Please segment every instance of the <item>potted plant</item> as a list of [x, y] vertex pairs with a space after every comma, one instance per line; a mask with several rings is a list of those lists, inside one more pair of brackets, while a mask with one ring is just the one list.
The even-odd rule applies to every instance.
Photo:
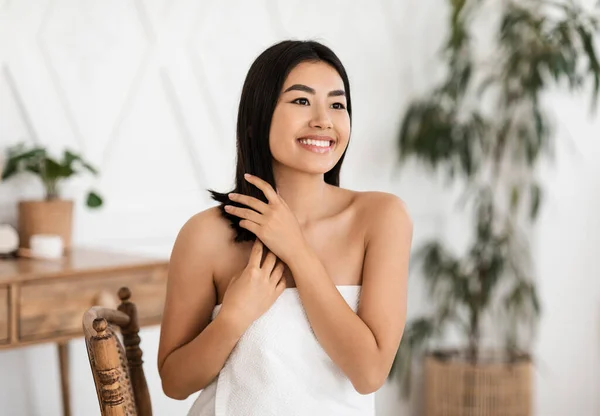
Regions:
[[[27, 173], [35, 175], [40, 179], [44, 187], [44, 196], [42, 200], [23, 200], [18, 203], [18, 228], [21, 247], [29, 247], [29, 238], [35, 234], [53, 234], [58, 235], [62, 238], [65, 250], [69, 249], [71, 244], [73, 217], [73, 200], [60, 199], [60, 182], [86, 171], [97, 176], [97, 170], [79, 155], [69, 150], [65, 150], [61, 159], [53, 158], [45, 147], [35, 145], [28, 147], [23, 142], [8, 148], [1, 179], [6, 180], [17, 175]], [[94, 191], [89, 191], [86, 200], [86, 205], [91, 208], [101, 207], [103, 199]]]
[[[495, 38], [497, 45], [489, 50], [485, 62], [475, 54], [469, 24], [476, 20], [482, 7], [491, 5], [482, 0], [451, 0], [450, 28], [443, 55], [447, 68], [447, 76], [430, 94], [410, 104], [403, 118], [398, 141], [401, 161], [413, 158], [436, 170], [445, 172], [449, 180], [461, 185], [461, 198], [472, 220], [470, 244], [462, 250], [443, 241], [430, 241], [421, 248], [413, 260], [421, 268], [433, 307], [432, 312], [407, 324], [392, 372], [400, 372], [405, 394], [410, 391], [410, 374], [414, 356], [424, 356], [425, 412], [427, 416], [450, 415], [530, 415], [532, 407], [532, 344], [541, 309], [536, 289], [534, 265], [530, 258], [527, 238], [535, 223], [542, 202], [542, 189], [536, 177], [539, 162], [550, 153], [554, 139], [548, 114], [542, 104], [541, 94], [552, 85], [565, 86], [571, 92], [584, 85], [593, 85], [592, 104], [594, 109], [600, 86], [600, 68], [593, 42], [599, 28], [598, 19], [570, 2], [561, 3], [550, 1], [491, 2], [499, 11], [499, 21]], [[453, 349], [446, 347], [449, 333], [460, 336], [462, 347]], [[484, 335], [489, 344], [482, 344]]]

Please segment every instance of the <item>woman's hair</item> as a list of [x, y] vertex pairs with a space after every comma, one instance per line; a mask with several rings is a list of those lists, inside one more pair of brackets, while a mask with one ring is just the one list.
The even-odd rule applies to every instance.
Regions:
[[[237, 123], [237, 158], [235, 188], [231, 192], [248, 195], [266, 202], [266, 198], [260, 190], [245, 180], [243, 174], [248, 173], [263, 179], [276, 189], [272, 163], [272, 156], [269, 145], [269, 136], [272, 118], [281, 91], [288, 74], [301, 62], [324, 62], [335, 68], [343, 81], [347, 102], [346, 108], [351, 121], [351, 101], [349, 81], [344, 67], [339, 59], [331, 49], [315, 41], [304, 41], [286, 40], [273, 45], [260, 54], [252, 64], [244, 82], [239, 105]], [[256, 238], [253, 233], [239, 226], [240, 218], [226, 212], [223, 206], [227, 204], [241, 206], [228, 199], [228, 194], [209, 190], [213, 199], [219, 202], [221, 215], [227, 219], [236, 233], [235, 242], [252, 241]], [[337, 164], [329, 171], [324, 174], [325, 182], [338, 187], [340, 171], [346, 152], [344, 152]]]

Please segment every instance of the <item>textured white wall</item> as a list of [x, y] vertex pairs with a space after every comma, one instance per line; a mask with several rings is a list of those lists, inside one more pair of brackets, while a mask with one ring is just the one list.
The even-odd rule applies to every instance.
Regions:
[[[66, 145], [82, 152], [102, 170], [99, 179], [79, 178], [67, 184], [64, 195], [80, 200], [87, 185], [95, 185], [107, 199], [103, 210], [91, 213], [78, 204], [75, 237], [77, 243], [168, 256], [178, 228], [194, 213], [213, 205], [204, 188], [228, 189], [233, 176], [236, 107], [245, 73], [254, 57], [268, 45], [285, 38], [310, 38], [323, 41], [337, 52], [350, 74], [354, 108], [354, 131], [342, 175], [342, 185], [354, 189], [375, 189], [396, 193], [407, 201], [415, 222], [415, 246], [436, 232], [457, 239], [465, 235], [448, 214], [453, 210], [442, 188], [411, 167], [394, 178], [395, 136], [402, 110], [410, 99], [430, 86], [435, 72], [435, 54], [444, 34], [445, 0], [276, 1], [110, 0], [0, 0], [0, 143], [3, 147], [23, 139], [47, 145], [59, 152]], [[539, 416], [591, 416], [600, 413], [600, 403], [593, 391], [600, 383], [599, 291], [595, 253], [600, 227], [596, 214], [600, 205], [599, 169], [592, 164], [600, 158], [599, 130], [581, 118], [582, 102], [556, 99], [552, 102], [576, 140], [583, 139], [583, 155], [575, 162], [566, 162], [549, 174], [550, 200], [544, 215], [537, 248], [540, 266], [542, 297], [546, 307], [539, 350], [540, 367], [536, 397]], [[51, 344], [0, 353], [0, 415], [61, 415], [57, 355]], [[71, 342], [72, 407], [75, 415], [99, 414], [83, 341]], [[179, 403], [163, 396], [155, 363], [158, 344], [158, 327], [142, 331], [147, 375], [156, 414], [184, 414], [194, 398]], [[41, 187], [24, 178], [0, 186], [0, 222], [15, 222], [17, 199], [40, 196]], [[378, 416], [419, 414], [417, 409], [399, 401], [397, 385], [390, 383], [377, 393]], [[409, 316], [413, 316], [423, 309], [422, 290], [416, 275], [410, 281]], [[580, 234], [585, 225], [589, 234]]]

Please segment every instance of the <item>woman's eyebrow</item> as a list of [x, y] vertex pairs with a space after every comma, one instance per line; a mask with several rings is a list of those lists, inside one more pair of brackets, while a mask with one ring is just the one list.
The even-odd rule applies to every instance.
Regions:
[[[294, 90], [306, 92], [313, 95], [316, 93], [314, 89], [305, 85], [301, 84], [295, 84], [285, 89], [284, 93]], [[328, 93], [328, 96], [332, 97], [335, 96], [345, 96], [345, 91], [343, 90], [333, 90]]]

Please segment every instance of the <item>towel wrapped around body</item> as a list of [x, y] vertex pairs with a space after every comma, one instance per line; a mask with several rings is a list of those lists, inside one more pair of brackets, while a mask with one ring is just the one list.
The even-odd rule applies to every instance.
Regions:
[[[257, 319], [245, 332], [231, 353], [219, 375], [201, 392], [189, 411], [188, 416], [336, 416], [375, 416], [374, 394], [363, 395], [357, 392], [349, 380], [321, 347], [310, 325], [296, 288], [286, 288], [267, 312]], [[335, 286], [355, 313], [358, 308], [361, 286], [357, 285]], [[218, 314], [221, 305], [217, 305], [213, 310], [212, 319]]]

